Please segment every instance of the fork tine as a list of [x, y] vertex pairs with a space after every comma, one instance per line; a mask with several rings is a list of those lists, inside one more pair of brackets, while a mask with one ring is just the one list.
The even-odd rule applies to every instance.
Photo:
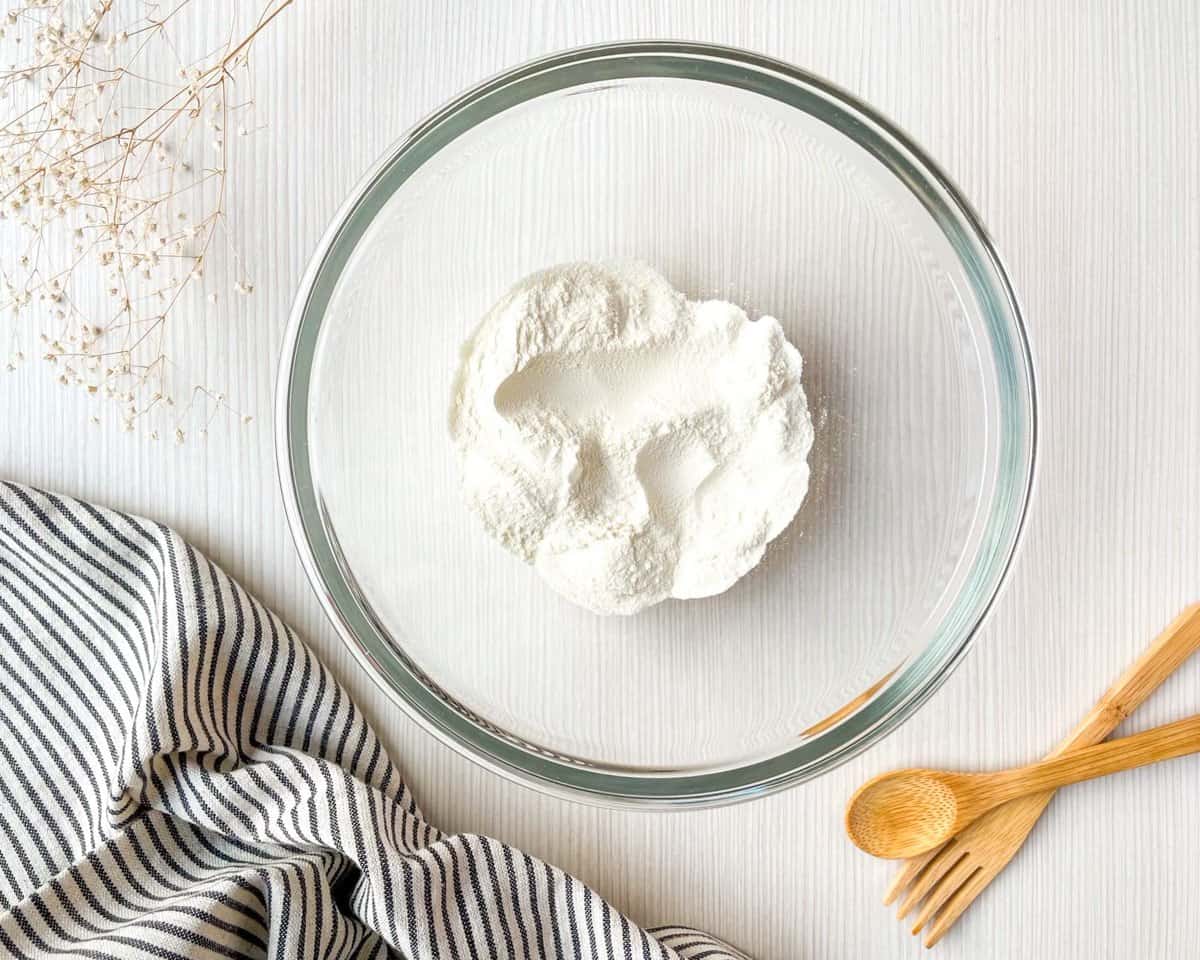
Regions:
[[924, 947], [931, 948], [938, 942], [979, 894], [990, 882], [995, 874], [980, 868], [945, 901], [935, 920], [926, 932]]
[[913, 935], [917, 935], [943, 904], [956, 893], [967, 882], [983, 872], [982, 868], [964, 854], [930, 892], [916, 918], [911, 931]]
[[897, 873], [885, 894], [882, 903], [886, 906], [890, 905], [903, 890], [915, 879], [934, 857], [943, 849], [944, 845], [917, 857], [906, 860], [901, 870]]
[[938, 851], [938, 855], [929, 863], [908, 889], [897, 910], [897, 919], [903, 919], [941, 880], [951, 870], [968, 854], [953, 837]]

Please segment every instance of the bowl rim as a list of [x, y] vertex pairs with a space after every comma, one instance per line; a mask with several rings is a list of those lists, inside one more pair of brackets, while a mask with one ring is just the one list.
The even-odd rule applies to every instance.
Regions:
[[[393, 144], [359, 181], [324, 232], [301, 278], [282, 343], [276, 384], [275, 441], [277, 471], [289, 527], [307, 577], [325, 613], [346, 646], [380, 688], [427, 732], [481, 766], [516, 782], [562, 798], [610, 806], [680, 808], [723, 805], [769, 794], [831, 770], [896, 729], [941, 686], [969, 650], [1009, 577], [1029, 517], [1038, 460], [1038, 408], [1034, 359], [1022, 313], [1001, 257], [977, 214], [948, 176], [907, 134], [863, 101], [818, 76], [774, 58], [728, 46], [672, 40], [649, 40], [589, 45], [547, 55], [499, 73], [439, 107]], [[394, 186], [459, 134], [517, 104], [582, 82], [667, 76], [740, 86], [803, 110], [801, 102], [824, 111], [815, 115], [869, 151], [918, 198], [944, 231], [971, 277], [988, 317], [993, 345], [1007, 348], [996, 360], [1009, 379], [1000, 414], [1013, 414], [1016, 430], [1001, 430], [1000, 467], [1009, 476], [999, 475], [985, 535], [955, 606], [976, 580], [981, 588], [963, 616], [900, 669], [878, 694], [827, 730], [779, 754], [705, 772], [627, 772], [556, 754], [495, 728], [438, 687], [388, 636], [351, 580], [341, 575], [340, 551], [308, 465], [308, 396], [317, 334], [328, 297], [355, 242], [389, 196], [386, 179], [406, 162], [412, 167]], [[462, 125], [471, 109], [479, 115]]]

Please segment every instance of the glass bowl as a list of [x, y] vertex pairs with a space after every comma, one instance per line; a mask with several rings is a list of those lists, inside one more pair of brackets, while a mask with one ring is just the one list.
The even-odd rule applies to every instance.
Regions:
[[[516, 68], [469, 91], [420, 124], [363, 178], [323, 239], [301, 283], [283, 350], [278, 388], [278, 461], [287, 510], [305, 567], [331, 619], [362, 664], [411, 716], [447, 743], [495, 771], [552, 793], [611, 804], [676, 806], [731, 803], [825, 772], [893, 729], [938, 687], [965, 652], [1005, 578], [1026, 516], [1035, 465], [1035, 389], [1030, 352], [1014, 293], [984, 228], [950, 181], [912, 141], [869, 107], [810, 74], [756, 54], [692, 43], [640, 42], [572, 50]], [[758, 567], [719, 597], [662, 603], [633, 617], [602, 617], [573, 606], [493, 541], [461, 501], [446, 420], [460, 344], [490, 306], [518, 279], [549, 264], [644, 259], [693, 299], [718, 297], [778, 318], [804, 358], [804, 380], [816, 426], [810, 496]]]

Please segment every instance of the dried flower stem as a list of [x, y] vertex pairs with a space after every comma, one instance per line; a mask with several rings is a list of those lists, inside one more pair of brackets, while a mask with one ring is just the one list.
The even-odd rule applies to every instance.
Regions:
[[[175, 407], [169, 388], [165, 337], [169, 319], [203, 275], [218, 230], [225, 231], [231, 117], [253, 107], [252, 100], [233, 101], [236, 71], [246, 69], [253, 42], [294, 0], [269, 0], [250, 28], [238, 35], [234, 16], [224, 39], [205, 56], [184, 63], [170, 30], [194, 5], [184, 0], [159, 15], [158, 3], [134, 0], [29, 0], [8, 14], [0, 35], [26, 58], [0, 74], [0, 99], [16, 102], [18, 110], [0, 128], [0, 217], [16, 224], [28, 239], [13, 257], [0, 258], [0, 305], [19, 313], [36, 304], [41, 317], [53, 323], [42, 335], [44, 359], [54, 366], [59, 380], [116, 403], [125, 430], [152, 411]], [[173, 433], [180, 442], [195, 413], [204, 432], [217, 412], [233, 410], [222, 393], [196, 386], [174, 415]], [[153, 51], [166, 50], [181, 64], [173, 81], [154, 75]], [[74, 289], [85, 275], [102, 278], [105, 296], [84, 298]], [[238, 274], [234, 290], [247, 294], [254, 289], [249, 277]], [[201, 156], [206, 145], [217, 152], [215, 164]], [[65, 262], [56, 263], [50, 254], [69, 248]], [[13, 351], [10, 369], [24, 357]]]

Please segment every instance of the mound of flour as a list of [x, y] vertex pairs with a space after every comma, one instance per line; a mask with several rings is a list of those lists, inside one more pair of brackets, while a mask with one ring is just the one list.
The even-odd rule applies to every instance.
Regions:
[[536, 273], [520, 282], [485, 316], [462, 350], [449, 419], [465, 500], [494, 538], [537, 570], [554, 589], [581, 606], [602, 614], [631, 614], [669, 597], [693, 598], [722, 593], [758, 563], [768, 542], [785, 529], [806, 496], [813, 430], [801, 381], [802, 358], [771, 316], [751, 322], [742, 308], [720, 301], [690, 302], [646, 264], [572, 263]]

